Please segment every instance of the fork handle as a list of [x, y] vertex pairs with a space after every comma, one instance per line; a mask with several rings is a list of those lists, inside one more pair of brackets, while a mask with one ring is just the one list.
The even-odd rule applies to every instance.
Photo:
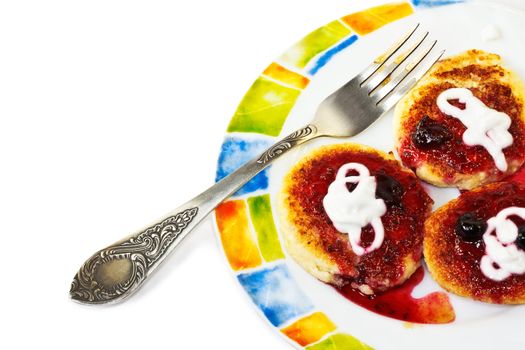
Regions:
[[243, 185], [275, 160], [294, 147], [320, 136], [315, 126], [310, 124], [296, 131], [270, 147], [258, 157], [253, 159], [205, 191], [146, 228], [97, 252], [84, 263], [74, 278], [71, 285], [70, 294], [71, 298], [82, 303], [93, 304], [100, 304], [120, 301], [133, 293], [145, 282], [147, 278], [197, 225], [218, 205], [235, 192]]

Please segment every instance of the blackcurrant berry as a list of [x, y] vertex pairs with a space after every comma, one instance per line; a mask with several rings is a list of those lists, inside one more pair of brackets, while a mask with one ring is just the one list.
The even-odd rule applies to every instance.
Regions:
[[412, 141], [418, 148], [423, 149], [435, 148], [436, 147], [451, 139], [452, 135], [448, 129], [443, 125], [435, 121], [429, 117], [425, 115], [419, 122], [416, 127], [416, 130], [412, 136]]
[[487, 228], [487, 224], [483, 221], [476, 218], [473, 214], [469, 213], [465, 213], [458, 218], [456, 225], [455, 231], [464, 241], [473, 242], [479, 241]]
[[404, 190], [403, 186], [394, 178], [384, 173], [379, 173], [375, 176], [377, 185], [376, 190], [376, 197], [384, 200], [387, 205], [395, 205], [400, 204]]
[[517, 246], [524, 250], [525, 250], [525, 226], [523, 226], [519, 228], [518, 232], [518, 236], [516, 240], [516, 242]]

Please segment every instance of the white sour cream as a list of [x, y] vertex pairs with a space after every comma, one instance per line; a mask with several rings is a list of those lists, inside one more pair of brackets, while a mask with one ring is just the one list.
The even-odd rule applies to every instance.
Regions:
[[[348, 234], [352, 249], [356, 255], [363, 255], [379, 248], [383, 242], [384, 238], [384, 228], [380, 217], [386, 213], [386, 206], [383, 200], [375, 197], [377, 183], [375, 177], [371, 176], [367, 167], [359, 163], [347, 163], [339, 169], [335, 180], [329, 186], [327, 195], [323, 198], [323, 203], [325, 211], [332, 221], [336, 229], [340, 232]], [[374, 239], [371, 245], [365, 248], [361, 244], [361, 229], [370, 223], [374, 231]], [[347, 183], [353, 183], [358, 184], [351, 193], [347, 187]], [[358, 172], [358, 176], [346, 176], [350, 170], [354, 170]]]
[[[502, 150], [513, 144], [513, 136], [507, 131], [511, 124], [511, 118], [506, 114], [487, 107], [482, 101], [475, 97], [469, 89], [461, 88], [452, 88], [444, 91], [437, 97], [437, 104], [440, 110], [444, 113], [460, 120], [467, 128], [462, 137], [465, 144], [470, 146], [481, 145], [486, 149], [493, 159], [497, 168], [503, 172], [507, 170], [508, 165]], [[456, 99], [465, 104], [465, 109], [463, 110], [450, 104], [448, 101], [452, 99]]]
[[481, 258], [480, 267], [483, 274], [490, 279], [497, 281], [504, 280], [513, 274], [525, 274], [525, 251], [519, 249], [515, 242], [518, 236], [518, 227], [508, 218], [514, 215], [525, 219], [525, 208], [515, 207], [509, 207], [499, 212], [496, 216], [489, 219], [487, 229], [483, 236], [483, 240], [485, 244], [485, 255]]

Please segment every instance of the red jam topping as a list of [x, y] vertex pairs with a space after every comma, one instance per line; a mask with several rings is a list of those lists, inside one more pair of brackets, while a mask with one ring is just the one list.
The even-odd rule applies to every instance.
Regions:
[[510, 181], [518, 183], [525, 184], [525, 166], [522, 166], [519, 170], [506, 180], [506, 181]]

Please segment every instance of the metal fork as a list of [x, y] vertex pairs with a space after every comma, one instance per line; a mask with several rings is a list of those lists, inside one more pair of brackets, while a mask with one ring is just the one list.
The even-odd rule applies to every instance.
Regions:
[[[93, 304], [117, 302], [129, 296], [141, 286], [151, 274], [194, 228], [218, 205], [271, 163], [293, 148], [320, 136], [341, 137], [350, 137], [356, 135], [365, 129], [397, 103], [431, 67], [442, 56], [443, 52], [433, 53], [436, 41], [423, 48], [428, 32], [422, 35], [412, 45], [407, 44], [418, 28], [417, 26], [377, 59], [364, 70], [324, 100], [318, 108], [314, 118], [309, 124], [286, 137], [269, 148], [258, 157], [250, 161], [196, 197], [146, 228], [97, 252], [84, 263], [74, 278], [71, 287], [70, 294], [71, 298], [82, 303]], [[411, 79], [405, 82], [405, 78], [410, 75]], [[404, 50], [402, 54], [395, 54]]]

